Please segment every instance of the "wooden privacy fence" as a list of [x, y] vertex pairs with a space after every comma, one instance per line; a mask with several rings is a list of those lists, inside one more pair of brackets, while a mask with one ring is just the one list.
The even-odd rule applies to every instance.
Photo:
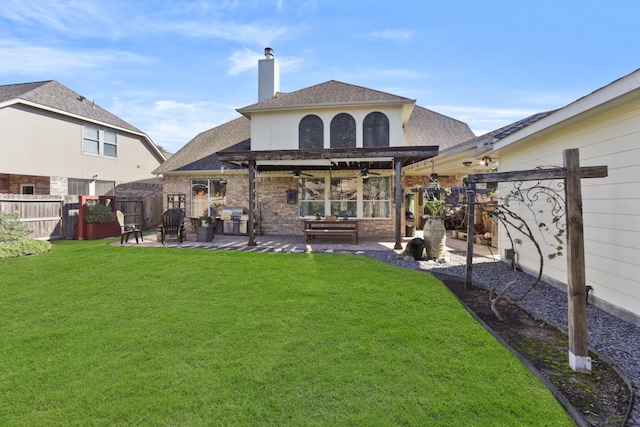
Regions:
[[63, 225], [64, 198], [60, 196], [38, 195], [0, 194], [0, 211], [8, 213], [14, 213], [18, 215], [22, 223], [32, 232], [29, 236], [31, 238], [48, 240], [64, 238]]
[[[13, 194], [0, 194], [0, 212], [16, 213], [28, 229], [33, 232], [27, 237], [44, 240], [69, 239], [76, 239], [76, 227], [78, 220], [78, 196], [27, 195]], [[161, 222], [162, 206], [162, 196], [149, 196], [147, 197], [121, 197], [117, 199], [117, 208], [124, 212], [126, 222], [139, 223], [145, 229], [152, 228]]]

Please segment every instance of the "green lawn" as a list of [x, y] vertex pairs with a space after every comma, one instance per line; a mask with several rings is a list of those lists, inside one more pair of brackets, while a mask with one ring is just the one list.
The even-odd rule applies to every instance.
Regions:
[[56, 242], [48, 254], [0, 261], [0, 426], [196, 425], [374, 425], [457, 426], [574, 425], [544, 386], [466, 312], [444, 285], [425, 273], [402, 269], [357, 255], [258, 253], [188, 249], [107, 246], [106, 242]]

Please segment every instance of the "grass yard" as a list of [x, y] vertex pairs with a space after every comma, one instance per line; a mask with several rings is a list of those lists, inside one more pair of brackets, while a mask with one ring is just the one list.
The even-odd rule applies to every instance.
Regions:
[[358, 255], [257, 253], [166, 248], [112, 247], [103, 242], [54, 242], [51, 252], [31, 257], [0, 260], [0, 426], [213, 425], [282, 425], [551, 426], [574, 425], [569, 417], [541, 383], [470, 316], [443, 284], [425, 273], [402, 269]]

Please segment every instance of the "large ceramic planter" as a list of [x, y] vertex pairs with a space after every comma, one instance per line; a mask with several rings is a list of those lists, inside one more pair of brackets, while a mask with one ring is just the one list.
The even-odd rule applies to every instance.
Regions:
[[210, 242], [213, 240], [214, 236], [214, 227], [211, 226], [203, 227], [202, 226], [197, 228], [197, 241], [200, 242]]
[[431, 218], [426, 221], [423, 230], [423, 237], [427, 258], [432, 259], [439, 259], [441, 256], [444, 250], [446, 242], [446, 230], [443, 219], [438, 218]]

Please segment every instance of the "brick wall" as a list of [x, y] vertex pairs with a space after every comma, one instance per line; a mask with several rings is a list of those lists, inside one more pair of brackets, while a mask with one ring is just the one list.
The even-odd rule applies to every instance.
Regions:
[[[292, 177], [257, 177], [256, 182], [256, 191], [257, 195], [255, 215], [255, 220], [260, 224], [256, 231], [268, 234], [303, 234], [303, 222], [298, 216], [298, 204], [287, 204], [286, 191], [292, 189], [297, 191], [299, 183], [297, 179]], [[227, 180], [226, 199], [226, 206], [230, 208], [249, 208], [249, 184], [247, 174], [224, 174]], [[163, 206], [166, 210], [166, 195], [171, 194], [186, 194], [186, 215], [191, 217], [191, 192], [190, 183], [191, 179], [196, 177], [168, 175], [164, 177], [163, 194]], [[361, 222], [361, 232], [370, 235], [393, 235], [395, 231], [395, 210], [392, 206], [392, 217], [388, 219], [366, 219]], [[196, 178], [220, 178], [220, 175], [201, 175]], [[404, 233], [404, 214], [401, 221]]]
[[21, 185], [25, 184], [34, 185], [34, 190], [36, 195], [50, 195], [50, 181], [49, 177], [25, 175], [16, 175], [2, 174], [0, 177], [0, 192], [14, 194], [21, 194]]
[[116, 197], [138, 197], [142, 198], [152, 196], [161, 197], [163, 192], [163, 187], [162, 183], [145, 183], [133, 182], [131, 183], [126, 183], [117, 185], [115, 189], [115, 193]]

